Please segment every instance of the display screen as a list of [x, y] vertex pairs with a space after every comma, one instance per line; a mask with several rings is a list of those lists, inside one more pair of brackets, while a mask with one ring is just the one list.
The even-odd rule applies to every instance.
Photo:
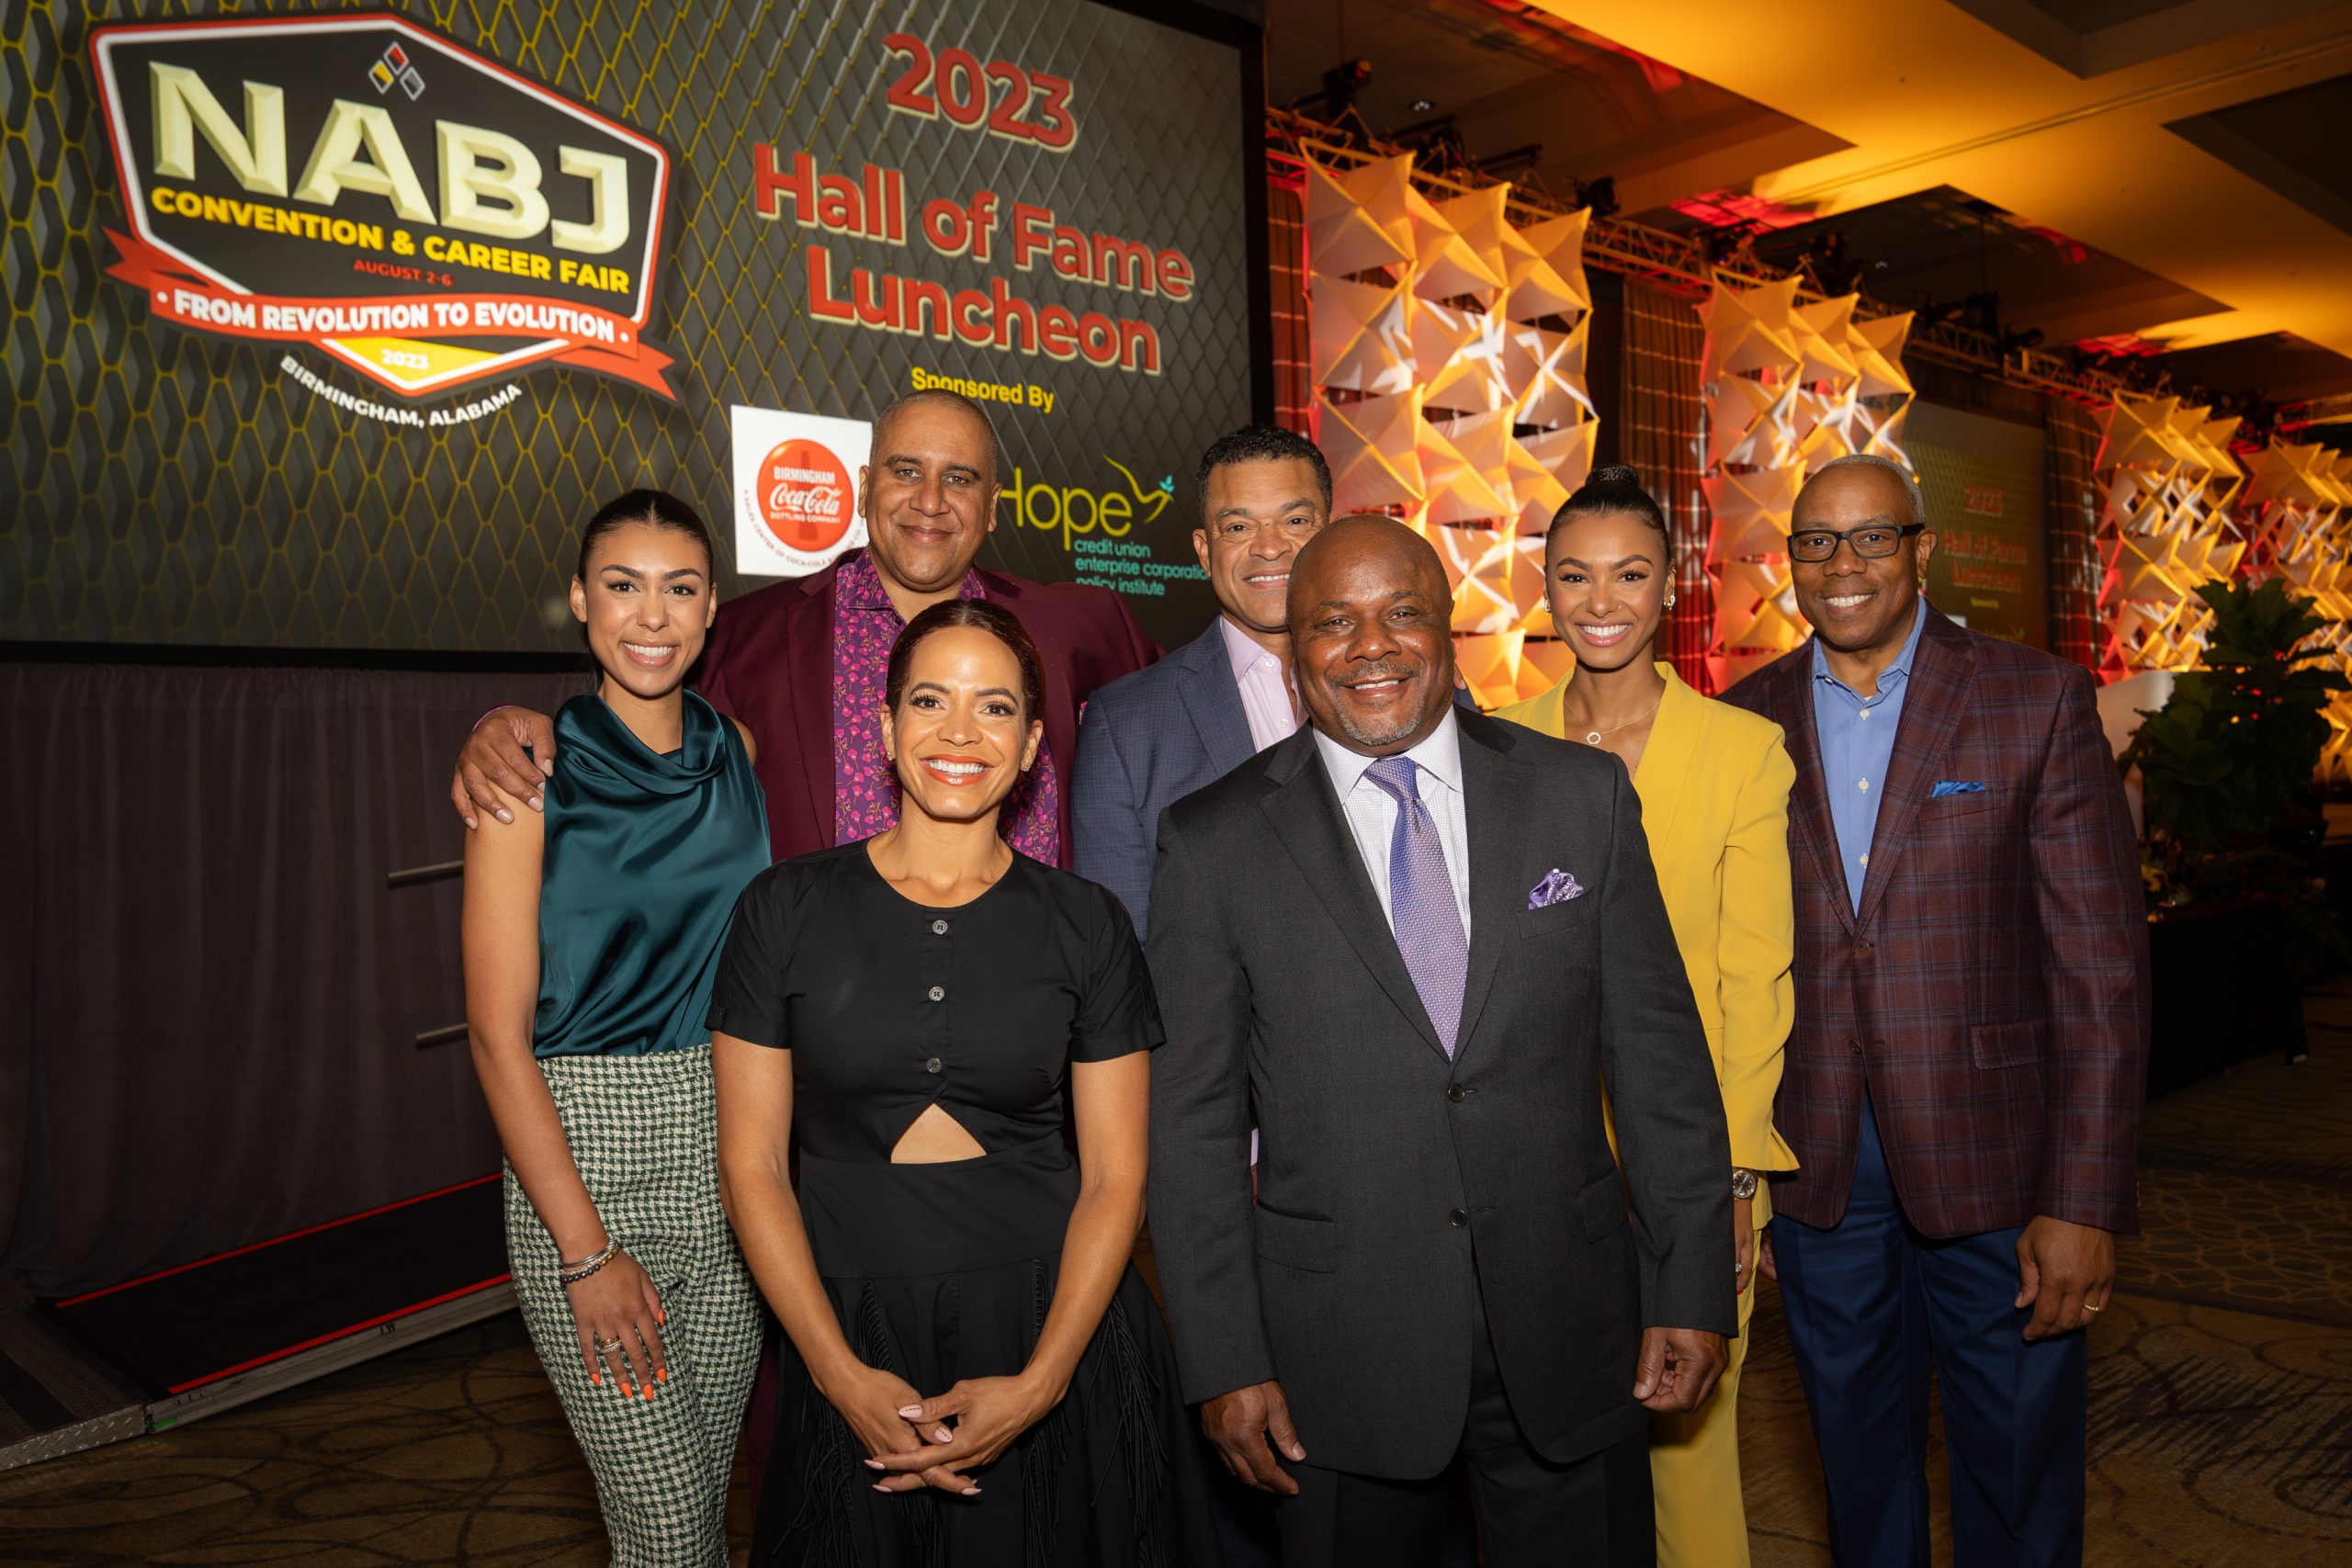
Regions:
[[[822, 557], [737, 549], [739, 424], [780, 414], [860, 423], [901, 392], [944, 386], [982, 400], [1000, 433], [1004, 493], [982, 565], [1117, 589], [1163, 643], [1191, 636], [1211, 610], [1191, 548], [1193, 464], [1211, 439], [1251, 417], [1250, 62], [1231, 24], [1156, 20], [1087, 0], [968, 0], [879, 9], [848, 0], [795, 7], [549, 2], [501, 6], [141, 15], [130, 6], [32, 7], [5, 50], [38, 133], [17, 144], [29, 181], [12, 181], [10, 511], [0, 542], [0, 637], [30, 641], [530, 654], [577, 646], [564, 604], [578, 525], [606, 498], [637, 485], [672, 490], [698, 506], [720, 540], [722, 596]], [[772, 443], [763, 526], [840, 546], [843, 504], [821, 452]]]
[[1904, 446], [1920, 479], [1939, 543], [1928, 572], [1927, 595], [1937, 607], [1973, 630], [2047, 650], [2049, 635], [2044, 510], [2044, 434], [2040, 425], [1999, 419], [1944, 405], [1914, 402], [1907, 413]]

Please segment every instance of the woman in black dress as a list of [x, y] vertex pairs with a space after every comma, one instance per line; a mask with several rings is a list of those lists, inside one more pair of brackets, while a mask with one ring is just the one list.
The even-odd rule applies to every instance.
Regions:
[[1199, 1458], [1156, 1306], [1129, 1262], [1144, 1204], [1149, 1051], [1162, 1040], [1156, 1005], [1129, 920], [1111, 893], [1013, 852], [1000, 833], [1000, 807], [1042, 745], [1042, 677], [1034, 646], [1013, 615], [984, 601], [952, 601], [924, 611], [900, 635], [888, 663], [884, 737], [904, 798], [899, 824], [870, 840], [781, 863], [754, 881], [740, 901], [712, 998], [722, 1190], [745, 1255], [783, 1329], [775, 1438], [754, 1531], [754, 1564], [1079, 1568], [1216, 1562]]

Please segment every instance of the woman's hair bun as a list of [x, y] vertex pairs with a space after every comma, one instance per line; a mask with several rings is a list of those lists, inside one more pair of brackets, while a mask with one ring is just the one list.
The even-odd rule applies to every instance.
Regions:
[[1641, 482], [1637, 470], [1629, 466], [1611, 464], [1596, 468], [1555, 512], [1550, 528], [1555, 531], [1574, 518], [1582, 515], [1632, 514], [1667, 536], [1670, 551], [1672, 535], [1661, 508]]

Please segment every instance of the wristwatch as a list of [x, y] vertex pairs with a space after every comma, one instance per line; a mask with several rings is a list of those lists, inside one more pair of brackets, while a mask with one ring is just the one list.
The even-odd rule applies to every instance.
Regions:
[[1735, 1168], [1732, 1172], [1731, 1190], [1735, 1199], [1744, 1201], [1752, 1199], [1758, 1190], [1758, 1178], [1755, 1171], [1740, 1168]]

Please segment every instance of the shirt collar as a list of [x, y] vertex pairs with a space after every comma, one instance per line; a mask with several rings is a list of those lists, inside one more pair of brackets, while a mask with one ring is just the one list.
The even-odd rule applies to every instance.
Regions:
[[[866, 610], [897, 610], [889, 598], [877, 568], [874, 564], [869, 551], [862, 547], [843, 553], [840, 558], [834, 586], [836, 604], [844, 608]], [[968, 570], [957, 595], [962, 599], [985, 599], [987, 595], [984, 582], [976, 568]]]
[[[1454, 705], [1450, 703], [1436, 729], [1405, 753], [1427, 775], [1459, 795], [1462, 789], [1459, 736]], [[1351, 750], [1317, 728], [1313, 730], [1314, 740], [1327, 773], [1343, 800], [1362, 784], [1365, 773], [1375, 760]]]
[[[1914, 624], [1906, 639], [1895, 658], [1880, 675], [1880, 693], [1883, 694], [1890, 680], [1898, 677], [1907, 681], [1924, 629], [1928, 603], [1923, 593], [1916, 603]], [[1822, 642], [1817, 633], [1813, 639], [1812, 670], [1815, 680], [1850, 691], [1829, 669]]]
[[1228, 617], [1220, 614], [1217, 622], [1232, 672], [1238, 682], [1245, 678], [1263, 663], [1272, 663], [1279, 667], [1282, 662], [1276, 656], [1251, 638]]

